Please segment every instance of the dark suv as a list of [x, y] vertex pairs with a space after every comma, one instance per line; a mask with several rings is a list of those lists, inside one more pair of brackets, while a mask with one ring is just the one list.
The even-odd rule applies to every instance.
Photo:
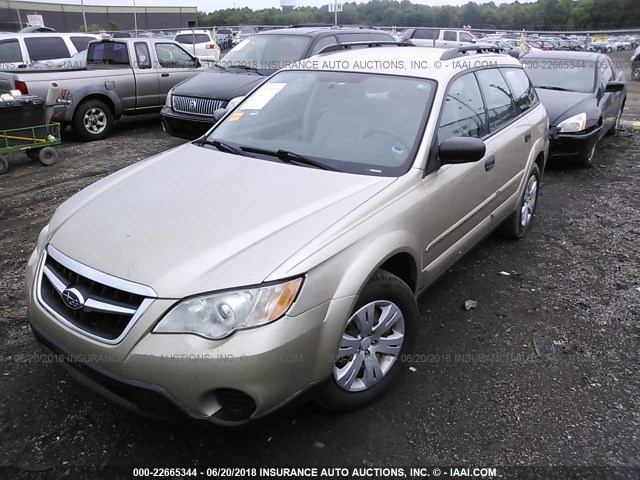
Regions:
[[308, 27], [304, 26], [267, 31], [250, 36], [231, 50], [210, 70], [197, 75], [181, 83], [172, 89], [167, 96], [166, 104], [161, 113], [163, 127], [167, 133], [181, 138], [194, 139], [202, 135], [214, 125], [213, 111], [224, 108], [233, 100], [245, 95], [267, 77], [293, 62], [312, 56], [324, 48], [334, 44], [370, 41], [395, 41], [391, 35], [380, 30], [351, 27]]

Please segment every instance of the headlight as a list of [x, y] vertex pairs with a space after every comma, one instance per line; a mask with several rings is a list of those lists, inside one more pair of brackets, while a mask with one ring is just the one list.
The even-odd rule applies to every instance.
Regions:
[[244, 96], [238, 96], [229, 101], [225, 109], [225, 111], [229, 111], [236, 107], [244, 98]]
[[562, 133], [570, 133], [582, 131], [586, 129], [586, 123], [587, 117], [586, 113], [580, 113], [578, 114], [566, 119], [558, 124], [559, 132]]
[[173, 88], [171, 88], [167, 94], [165, 104], [166, 107], [172, 108], [172, 96]]
[[49, 232], [49, 224], [47, 224], [41, 231], [39, 234], [36, 245], [36, 250], [38, 254], [42, 252], [48, 240]]
[[221, 339], [238, 330], [246, 329], [266, 324], [281, 318], [291, 306], [297, 295], [302, 283], [302, 277], [287, 282], [258, 288], [232, 291], [210, 294], [184, 300], [175, 306], [157, 325], [153, 331], [163, 333], [194, 333], [212, 339]]

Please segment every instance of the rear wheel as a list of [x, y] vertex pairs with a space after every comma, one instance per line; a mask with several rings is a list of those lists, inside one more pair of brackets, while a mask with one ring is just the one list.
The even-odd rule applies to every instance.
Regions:
[[45, 147], [40, 149], [39, 153], [38, 158], [41, 163], [46, 166], [50, 166], [56, 163], [58, 158], [58, 154], [56, 149], [52, 147]]
[[412, 291], [401, 279], [381, 269], [366, 284], [343, 331], [338, 350], [333, 360], [335, 361], [331, 378], [322, 385], [317, 402], [327, 409], [336, 410], [349, 410], [359, 408], [379, 398], [393, 383], [398, 377], [403, 363], [403, 354], [411, 350], [416, 334], [418, 319], [417, 305]]
[[30, 149], [26, 150], [26, 154], [29, 159], [33, 161], [39, 161], [39, 149], [35, 148], [36, 149]]
[[100, 140], [108, 136], [113, 126], [114, 121], [113, 114], [108, 106], [100, 100], [92, 99], [84, 102], [79, 105], [76, 110], [73, 117], [72, 124], [74, 132], [76, 133], [86, 141], [91, 141]]
[[8, 162], [6, 158], [2, 156], [0, 156], [0, 174], [4, 174], [8, 170], [9, 166]]
[[520, 199], [517, 210], [510, 215], [500, 227], [500, 233], [508, 238], [519, 239], [523, 237], [528, 231], [534, 218], [536, 210], [539, 192], [540, 172], [538, 167], [535, 163], [528, 176], [523, 193]]

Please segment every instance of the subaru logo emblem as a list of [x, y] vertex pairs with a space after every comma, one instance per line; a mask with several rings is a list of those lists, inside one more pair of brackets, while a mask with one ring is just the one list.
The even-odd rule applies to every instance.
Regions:
[[189, 104], [189, 109], [192, 110], [196, 109], [197, 105], [197, 101], [195, 100], [191, 100]]
[[74, 288], [67, 288], [61, 293], [64, 304], [73, 310], [77, 310], [83, 308], [85, 300], [81, 292]]

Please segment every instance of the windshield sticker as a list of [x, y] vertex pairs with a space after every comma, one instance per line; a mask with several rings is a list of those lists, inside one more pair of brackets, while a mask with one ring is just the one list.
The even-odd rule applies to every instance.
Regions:
[[401, 154], [404, 152], [404, 148], [396, 145], [391, 148], [392, 152], [397, 154]]
[[233, 122], [238, 121], [244, 114], [244, 112], [235, 112], [229, 116], [228, 121]]
[[263, 86], [257, 91], [246, 101], [241, 105], [240, 109], [245, 110], [260, 110], [280, 92], [288, 83], [270, 83]]

